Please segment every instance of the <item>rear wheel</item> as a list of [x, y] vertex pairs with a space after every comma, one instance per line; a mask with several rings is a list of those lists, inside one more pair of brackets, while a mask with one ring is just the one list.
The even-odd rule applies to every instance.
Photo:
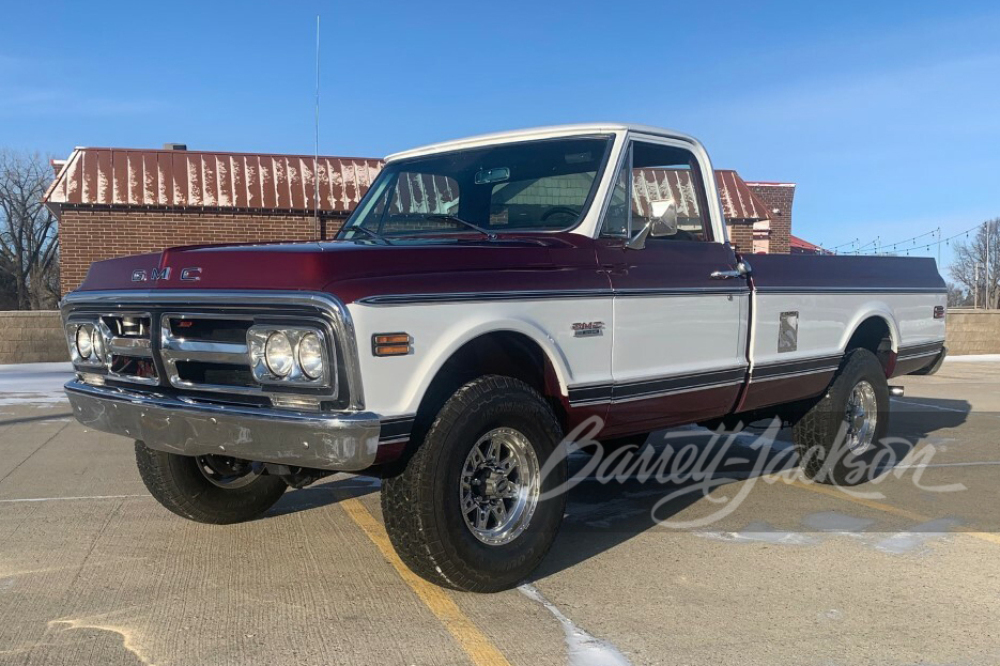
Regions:
[[285, 492], [287, 485], [284, 480], [264, 473], [262, 464], [224, 456], [209, 455], [196, 457], [184, 456], [156, 451], [137, 440], [135, 444], [136, 461], [141, 478], [154, 498], [173, 513], [197, 522], [216, 524], [227, 524], [241, 522], [257, 517], [271, 507]]
[[793, 435], [802, 468], [808, 477], [823, 483], [842, 485], [856, 485], [873, 479], [879, 472], [878, 466], [883, 457], [878, 454], [885, 449], [884, 438], [887, 432], [889, 417], [889, 389], [883, 369], [875, 355], [864, 349], [855, 349], [846, 356], [827, 392], [794, 426]]
[[542, 500], [543, 493], [562, 484], [566, 473], [564, 460], [549, 475], [541, 476], [545, 462], [561, 443], [561, 429], [549, 405], [537, 392], [519, 380], [500, 376], [484, 376], [464, 385], [445, 403], [418, 448], [400, 471], [384, 480], [381, 499], [387, 533], [400, 558], [417, 574], [438, 585], [466, 591], [491, 592], [513, 588], [535, 569], [551, 547], [564, 514], [565, 496]]

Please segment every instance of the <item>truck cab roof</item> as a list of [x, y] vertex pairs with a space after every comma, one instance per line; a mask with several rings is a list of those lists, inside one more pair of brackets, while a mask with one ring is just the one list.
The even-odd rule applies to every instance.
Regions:
[[387, 162], [397, 160], [494, 144], [592, 134], [617, 134], [635, 133], [676, 139], [699, 146], [699, 142], [692, 136], [673, 130], [638, 124], [604, 122], [606, 123], [586, 123], [545, 126], [478, 135], [431, 144], [392, 154], [386, 157]]

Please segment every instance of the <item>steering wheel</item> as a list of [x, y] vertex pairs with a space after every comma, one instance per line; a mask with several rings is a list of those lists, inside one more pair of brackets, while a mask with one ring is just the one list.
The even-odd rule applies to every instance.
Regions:
[[567, 217], [567, 222], [570, 222], [574, 220], [579, 216], [579, 212], [567, 206], [556, 206], [545, 212], [541, 217], [541, 221], [546, 222], [552, 217], [558, 215], [562, 215]]

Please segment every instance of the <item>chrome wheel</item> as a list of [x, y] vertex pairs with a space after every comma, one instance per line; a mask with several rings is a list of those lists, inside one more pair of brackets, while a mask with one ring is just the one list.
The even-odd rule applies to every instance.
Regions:
[[867, 450], [871, 445], [875, 434], [878, 416], [878, 405], [874, 387], [867, 381], [861, 380], [854, 386], [848, 399], [845, 413], [846, 431], [846, 443], [852, 453], [859, 454]]
[[218, 487], [226, 489], [232, 489], [245, 487], [257, 479], [263, 473], [263, 464], [224, 456], [210, 455], [196, 457], [197, 467], [205, 478]]
[[483, 435], [471, 449], [462, 468], [459, 491], [461, 511], [467, 526], [477, 539], [491, 545], [502, 545], [512, 542], [526, 529], [537, 507], [540, 490], [540, 472], [538, 460], [532, 445], [522, 433], [509, 428], [496, 428]]

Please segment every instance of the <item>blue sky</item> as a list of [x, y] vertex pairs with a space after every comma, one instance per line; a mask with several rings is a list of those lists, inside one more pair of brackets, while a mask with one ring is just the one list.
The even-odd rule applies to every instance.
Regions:
[[793, 233], [830, 247], [858, 238], [891, 242], [941, 227], [946, 237], [1000, 213], [1000, 9], [995, 2], [936, 2], [889, 0], [877, 2], [536, 2], [393, 3], [389, 2], [179, 3], [19, 3], [5, 8], [0, 35], [0, 145], [65, 156], [77, 145], [154, 147], [171, 140], [199, 149], [312, 153], [315, 14], [322, 14], [321, 153], [378, 156], [419, 144], [481, 132], [566, 122], [618, 120], [673, 127], [696, 135], [706, 143], [717, 167], [735, 168], [747, 179], [798, 182]]

